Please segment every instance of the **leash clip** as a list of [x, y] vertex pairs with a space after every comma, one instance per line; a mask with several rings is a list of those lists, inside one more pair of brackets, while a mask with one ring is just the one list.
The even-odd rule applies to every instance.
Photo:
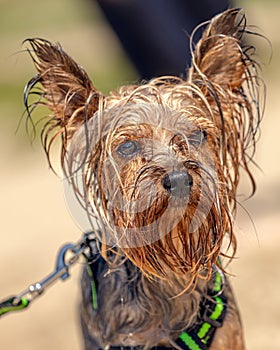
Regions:
[[29, 303], [39, 296], [44, 292], [46, 288], [56, 281], [57, 279], [66, 280], [70, 276], [69, 271], [69, 267], [76, 261], [78, 256], [74, 254], [67, 263], [66, 259], [66, 255], [69, 251], [73, 251], [75, 245], [71, 244], [64, 244], [60, 249], [57, 256], [55, 268], [53, 272], [49, 274], [44, 278], [40, 281], [38, 281], [32, 284], [25, 290], [21, 293], [14, 299], [14, 303], [18, 303], [22, 298], [28, 299]]
[[59, 250], [57, 255], [55, 267], [54, 271], [41, 280], [32, 284], [26, 289], [16, 296], [11, 297], [8, 299], [0, 303], [0, 316], [9, 312], [23, 309], [30, 305], [31, 302], [39, 296], [51, 285], [57, 280], [60, 279], [63, 281], [70, 277], [69, 268], [78, 261], [79, 257], [83, 254], [86, 255], [86, 249], [91, 253], [92, 249], [91, 242], [95, 241], [95, 237], [94, 232], [89, 232], [84, 234], [82, 239], [75, 244], [71, 243], [67, 243], [62, 246]]

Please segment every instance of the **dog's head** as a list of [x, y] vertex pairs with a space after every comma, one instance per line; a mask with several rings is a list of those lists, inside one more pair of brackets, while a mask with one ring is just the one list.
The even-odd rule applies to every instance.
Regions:
[[95, 88], [84, 70], [65, 53], [60, 46], [41, 39], [28, 40], [31, 46], [29, 50], [39, 74], [28, 83], [25, 95], [28, 112], [28, 96], [36, 84], [40, 83], [42, 87], [39, 101], [32, 105], [46, 104], [53, 114], [48, 120], [42, 132], [43, 143], [48, 157], [54, 138], [61, 136], [61, 162], [63, 170], [94, 227], [98, 227], [99, 239], [103, 246], [103, 254], [112, 247], [114, 252], [123, 251], [144, 273], [165, 278], [172, 271], [178, 274], [190, 273], [193, 277], [199, 275], [201, 271], [211, 271], [212, 264], [217, 262], [224, 236], [228, 234], [229, 240], [235, 250], [232, 216], [234, 212], [236, 191], [239, 180], [240, 168], [244, 168], [252, 182], [254, 192], [255, 185], [248, 164], [254, 151], [256, 131], [258, 126], [260, 109], [257, 101], [258, 81], [256, 66], [247, 49], [242, 47], [243, 35], [246, 31], [244, 18], [239, 10], [231, 9], [215, 17], [210, 23], [193, 51], [192, 64], [186, 80], [175, 77], [161, 77], [139, 86], [125, 86], [106, 97]]

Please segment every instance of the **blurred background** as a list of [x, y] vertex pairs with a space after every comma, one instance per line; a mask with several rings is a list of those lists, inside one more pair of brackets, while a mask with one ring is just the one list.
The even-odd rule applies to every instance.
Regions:
[[[60, 42], [66, 51], [85, 68], [97, 87], [105, 93], [123, 84], [137, 81], [137, 74], [122, 50], [118, 40], [96, 5], [88, 0], [50, 0], [43, 2], [32, 0], [18, 1], [0, 0], [0, 282], [0, 299], [19, 292], [35, 281], [39, 280], [53, 269], [57, 250], [65, 242], [78, 240], [81, 234], [68, 213], [64, 201], [61, 180], [50, 171], [38, 139], [32, 144], [26, 134], [24, 122], [18, 127], [24, 109], [23, 100], [23, 87], [35, 73], [33, 65], [22, 44], [23, 39], [30, 37], [41, 37]], [[280, 237], [279, 233], [280, 219], [280, 155], [279, 136], [280, 130], [279, 107], [280, 79], [280, 20], [280, 0], [248, 0], [234, 3], [244, 9], [250, 24], [255, 24], [271, 42], [274, 56], [269, 64], [270, 49], [268, 44], [261, 40], [256, 41], [260, 61], [263, 65], [263, 73], [267, 86], [267, 104], [256, 159], [260, 168], [253, 169], [259, 186], [253, 199], [245, 201], [240, 200], [245, 209], [241, 208], [236, 224], [238, 243], [238, 254], [230, 269], [232, 273], [231, 279], [241, 311], [248, 350], [280, 350]], [[77, 307], [79, 300], [79, 278], [80, 268], [76, 266], [71, 270], [72, 278], [64, 282], [58, 282], [33, 304], [29, 310], [4, 316], [0, 322], [0, 346], [2, 350], [53, 349], [82, 349], [79, 330]], [[246, 193], [246, 183], [242, 187]]]

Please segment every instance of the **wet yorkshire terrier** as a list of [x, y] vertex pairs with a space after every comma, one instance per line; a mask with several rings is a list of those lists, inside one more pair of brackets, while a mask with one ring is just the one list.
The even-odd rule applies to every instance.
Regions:
[[[236, 242], [233, 230], [233, 220], [236, 209], [236, 193], [241, 170], [248, 174], [254, 193], [255, 184], [249, 165], [255, 150], [256, 136], [262, 112], [259, 101], [260, 80], [257, 65], [253, 58], [254, 48], [245, 47], [246, 20], [239, 9], [231, 9], [211, 19], [192, 53], [192, 63], [186, 79], [169, 76], [157, 78], [141, 85], [124, 86], [106, 97], [95, 88], [85, 71], [68, 56], [59, 45], [40, 39], [29, 39], [29, 51], [39, 73], [26, 85], [25, 100], [28, 116], [38, 105], [46, 105], [53, 113], [47, 117], [42, 132], [42, 140], [49, 162], [52, 167], [50, 152], [54, 141], [61, 138], [61, 165], [64, 175], [84, 210], [96, 235], [96, 252], [93, 259], [86, 264], [82, 278], [82, 300], [80, 311], [85, 349], [230, 349], [235, 350], [244, 349], [242, 329], [238, 310], [224, 271], [223, 260], [235, 256]], [[28, 102], [34, 92], [40, 99], [34, 102]]]

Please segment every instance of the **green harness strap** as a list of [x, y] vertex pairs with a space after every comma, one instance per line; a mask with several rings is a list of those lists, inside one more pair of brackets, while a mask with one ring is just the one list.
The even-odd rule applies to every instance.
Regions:
[[89, 266], [91, 265], [87, 265], [87, 271], [90, 278], [91, 286], [91, 300], [93, 309], [96, 310], [98, 309], [97, 296], [97, 289], [96, 284], [91, 267]]
[[[200, 341], [198, 343], [202, 342], [203, 346], [202, 348], [201, 344], [197, 344], [197, 342], [193, 334], [193, 331], [189, 332], [186, 331], [182, 332], [179, 338], [187, 347], [186, 349], [195, 350], [207, 349], [208, 348], [203, 345], [210, 345], [210, 330], [213, 329], [213, 324], [206, 321], [204, 322], [203, 322], [198, 330], [196, 330], [196, 335]], [[210, 315], [210, 319], [217, 322], [223, 313], [226, 306], [224, 302], [221, 298], [217, 297], [215, 297], [216, 306], [214, 312]]]
[[223, 292], [223, 277], [222, 273], [218, 269], [215, 273], [215, 278], [213, 291], [209, 291], [208, 297], [203, 300], [200, 306], [201, 318], [196, 325], [189, 330], [182, 332], [176, 342], [181, 348], [188, 350], [204, 350], [208, 349], [214, 337], [217, 328], [221, 327], [225, 317], [227, 304], [227, 300]]

